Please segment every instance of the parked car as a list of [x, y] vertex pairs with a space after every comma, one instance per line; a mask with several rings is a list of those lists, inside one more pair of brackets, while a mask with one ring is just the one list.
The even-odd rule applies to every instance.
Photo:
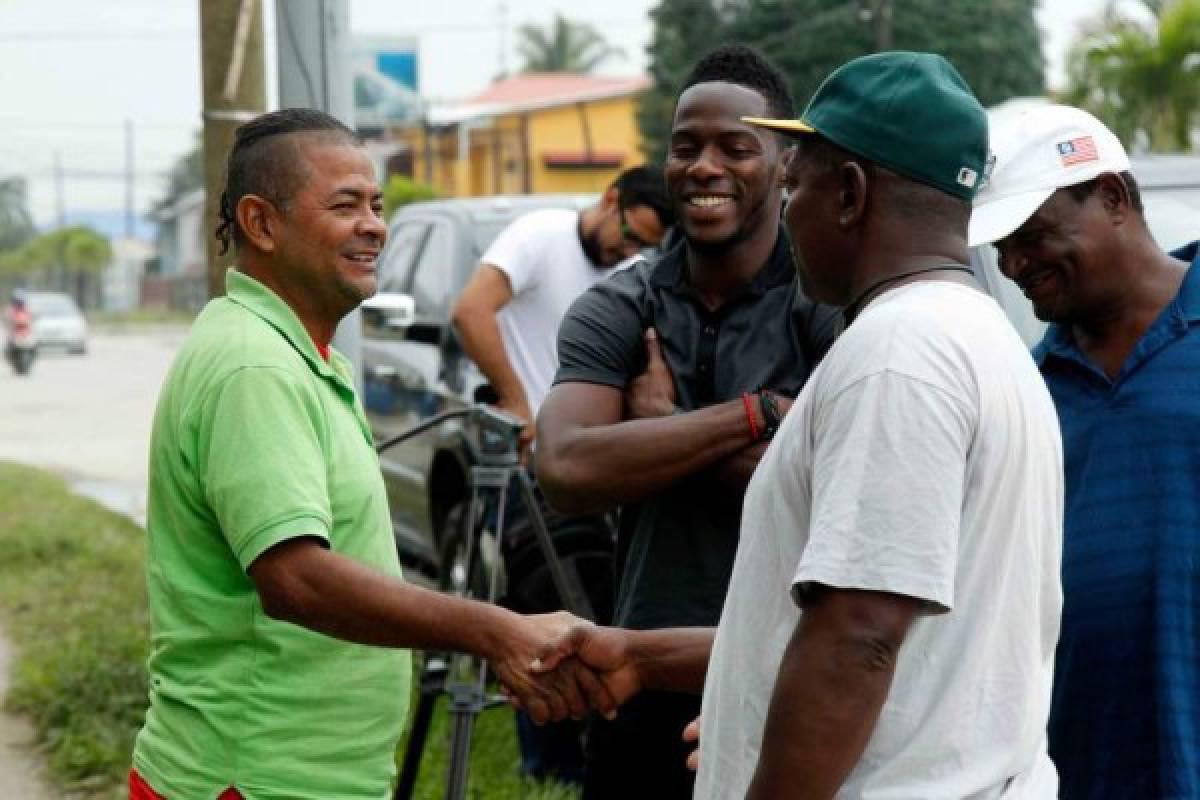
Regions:
[[61, 348], [71, 353], [82, 354], [87, 351], [87, 323], [82, 313], [72, 297], [64, 293], [37, 291], [27, 291], [26, 297], [33, 321], [33, 326], [39, 349], [54, 348]]
[[[377, 442], [385, 440], [442, 412], [495, 398], [479, 370], [464, 355], [449, 321], [454, 301], [472, 275], [488, 246], [507, 225], [524, 213], [543, 208], [585, 209], [597, 199], [591, 195], [528, 195], [430, 201], [403, 206], [390, 223], [388, 241], [379, 259], [379, 294], [362, 306], [363, 401]], [[460, 543], [456, 537], [465, 518], [470, 467], [476, 462], [475, 446], [458, 421], [442, 425], [383, 452], [380, 458], [389, 497], [395, 535], [401, 559], [431, 576], [448, 577], [440, 565], [452, 563]]]

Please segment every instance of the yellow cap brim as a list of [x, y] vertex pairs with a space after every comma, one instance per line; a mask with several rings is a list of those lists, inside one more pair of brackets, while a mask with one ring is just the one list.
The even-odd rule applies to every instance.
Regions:
[[817, 133], [815, 129], [809, 125], [799, 120], [790, 120], [747, 117], [742, 117], [741, 121], [745, 123], [768, 129], [790, 134], [810, 134]]

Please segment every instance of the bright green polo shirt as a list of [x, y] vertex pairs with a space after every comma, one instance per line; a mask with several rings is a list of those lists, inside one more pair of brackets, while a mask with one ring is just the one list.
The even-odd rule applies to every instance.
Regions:
[[226, 275], [227, 296], [210, 302], [197, 319], [166, 380], [158, 402], [150, 449], [147, 574], [152, 627], [152, 652], [149, 663], [151, 705], [135, 746], [134, 766], [156, 791], [170, 800], [208, 800], [232, 785], [250, 800], [386, 800], [394, 770], [394, 754], [406, 714], [410, 683], [410, 653], [347, 643], [266, 616], [246, 569], [269, 547], [295, 536], [319, 536], [332, 550], [394, 577], [400, 575], [384, 487], [369, 428], [352, 386], [348, 362], [334, 351], [327, 365], [292, 310], [264, 285], [233, 269]]

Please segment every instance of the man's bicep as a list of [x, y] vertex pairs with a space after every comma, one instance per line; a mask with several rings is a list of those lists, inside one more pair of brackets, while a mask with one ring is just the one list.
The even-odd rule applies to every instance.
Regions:
[[491, 311], [498, 311], [512, 301], [513, 291], [509, 276], [500, 268], [488, 263], [481, 263], [460, 295], [456, 306], [461, 310], [485, 309]]
[[550, 443], [567, 431], [577, 428], [586, 428], [619, 423], [623, 418], [623, 408], [624, 398], [621, 390], [608, 385], [572, 382], [556, 384], [548, 394], [539, 411], [537, 420], [539, 441]]
[[559, 364], [554, 383], [576, 382], [605, 385], [621, 391], [645, 367], [644, 330], [636, 300], [610, 281], [593, 287], [576, 299], [560, 324], [557, 347]]

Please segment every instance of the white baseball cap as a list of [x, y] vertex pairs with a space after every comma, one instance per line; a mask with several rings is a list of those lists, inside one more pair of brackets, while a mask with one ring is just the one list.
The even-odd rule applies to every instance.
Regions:
[[973, 246], [997, 241], [1006, 237], [1027, 221], [1056, 190], [1088, 181], [1106, 173], [1118, 173], [1130, 170], [1130, 163], [1124, 148], [1115, 135], [1094, 116], [1078, 108], [1048, 104], [989, 113], [989, 134], [992, 156], [991, 171], [974, 199], [969, 228], [969, 243]]

